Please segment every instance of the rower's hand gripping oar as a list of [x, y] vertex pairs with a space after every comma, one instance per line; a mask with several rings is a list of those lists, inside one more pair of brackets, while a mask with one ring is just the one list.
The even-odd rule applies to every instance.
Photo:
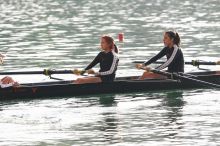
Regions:
[[[220, 88], [220, 85], [213, 83], [212, 83], [205, 81], [189, 77], [187, 77], [188, 75], [183, 74], [185, 73], [178, 73], [180, 74], [176, 73], [171, 73], [167, 72], [154, 69], [150, 69], [148, 66], [147, 71], [148, 71], [158, 74], [166, 76], [169, 78], [174, 78], [182, 80], [188, 80], [192, 81], [196, 83], [198, 83], [204, 86], [216, 88]], [[146, 70], [146, 68], [142, 67], [140, 69]]]

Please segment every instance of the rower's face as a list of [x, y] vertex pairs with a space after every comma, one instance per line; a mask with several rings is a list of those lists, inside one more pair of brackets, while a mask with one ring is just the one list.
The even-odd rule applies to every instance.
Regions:
[[109, 50], [110, 46], [105, 39], [102, 38], [101, 41], [101, 46], [102, 50]]
[[165, 46], [171, 46], [173, 44], [173, 40], [169, 37], [167, 33], [165, 33], [164, 36], [163, 41]]

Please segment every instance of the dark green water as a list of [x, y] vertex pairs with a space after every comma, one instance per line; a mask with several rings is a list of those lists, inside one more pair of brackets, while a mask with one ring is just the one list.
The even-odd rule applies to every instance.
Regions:
[[[0, 70], [41, 70], [45, 68], [65, 69], [84, 68], [94, 57], [98, 53], [100, 36], [107, 34], [113, 36], [120, 49], [120, 61], [117, 76], [141, 74], [142, 72], [136, 70], [132, 61], [146, 59], [150, 57], [162, 49], [163, 32], [167, 30], [178, 30], [182, 40], [182, 48], [186, 61], [197, 59], [209, 61], [219, 61], [220, 51], [220, 0], [191, 0], [187, 1], [173, 0], [138, 0], [134, 1], [128, 0], [114, 0], [110, 1], [98, 0], [89, 1], [81, 0], [0, 0], [0, 51], [6, 55], [4, 64], [0, 66]], [[216, 89], [200, 89], [196, 90], [180, 90], [143, 93], [100, 95], [60, 98], [41, 100], [24, 100], [5, 102], [0, 102], [0, 145], [80, 145], [85, 146], [98, 145], [127, 146], [164, 145], [168, 146], [173, 145], [218, 145], [220, 141], [220, 130], [219, 126], [220, 116], [220, 91]], [[118, 43], [117, 36], [120, 31], [124, 33], [125, 43]], [[190, 66], [186, 66], [187, 71], [198, 69]], [[217, 65], [211, 69], [220, 69]], [[201, 67], [208, 68], [206, 65]]]

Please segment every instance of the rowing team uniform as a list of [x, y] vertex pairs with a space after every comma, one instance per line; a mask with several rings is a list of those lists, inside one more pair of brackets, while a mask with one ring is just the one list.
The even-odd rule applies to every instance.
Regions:
[[156, 69], [161, 70], [167, 67], [168, 67], [168, 72], [184, 72], [184, 59], [183, 54], [180, 48], [179, 49], [177, 45], [173, 45], [175, 46], [171, 48], [165, 47], [155, 56], [148, 61], [144, 62], [144, 63], [146, 66], [152, 63], [157, 61], [159, 59], [166, 55], [167, 59], [167, 61], [163, 64], [156, 68]]
[[98, 73], [98, 76], [96, 77], [100, 77], [103, 83], [104, 82], [110, 82], [114, 81], [115, 77], [115, 75], [117, 68], [119, 60], [118, 56], [117, 55], [114, 51], [106, 52], [103, 51], [99, 53], [95, 58], [85, 69], [85, 70], [89, 70], [90, 69], [99, 63], [100, 65], [100, 69]]

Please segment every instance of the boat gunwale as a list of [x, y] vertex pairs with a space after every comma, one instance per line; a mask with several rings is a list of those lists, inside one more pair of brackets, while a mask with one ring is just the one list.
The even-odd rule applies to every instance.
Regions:
[[[111, 84], [126, 83], [126, 82], [129, 83], [133, 82], [136, 83], [143, 83], [162, 82], [160, 83], [167, 82], [181, 82], [181, 80], [180, 79], [176, 79], [166, 78], [168, 79], [151, 78], [143, 80], [139, 80], [138, 77], [140, 76], [128, 76], [124, 77], [117, 77], [113, 82], [109, 82], [103, 83], [104, 82], [98, 83], [94, 83], [78, 84], [74, 84], [72, 80], [54, 81], [46, 82], [28, 83], [20, 84], [20, 86], [10, 87], [5, 88], [1, 88], [0, 90], [11, 88], [26, 88], [41, 87], [58, 86], [70, 86], [68, 85], [75, 86], [81, 86], [94, 85]], [[217, 77], [219, 76], [220, 78], [220, 74], [213, 74], [217, 72], [215, 71], [210, 71], [206, 72], [191, 72], [187, 73], [187, 74], [195, 76], [194, 78], [207, 77]]]

